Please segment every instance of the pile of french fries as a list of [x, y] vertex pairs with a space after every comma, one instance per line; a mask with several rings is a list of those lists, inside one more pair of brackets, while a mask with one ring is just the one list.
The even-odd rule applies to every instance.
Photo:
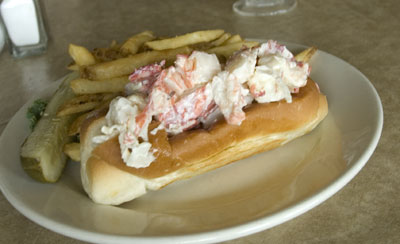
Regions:
[[[91, 51], [84, 47], [72, 44], [69, 45], [69, 54], [74, 62], [67, 67], [71, 70], [78, 71], [80, 75], [77, 79], [71, 81], [70, 85], [76, 96], [61, 106], [58, 112], [59, 117], [75, 113], [82, 113], [70, 126], [69, 131], [69, 136], [79, 135], [81, 122], [94, 110], [107, 106], [113, 98], [123, 93], [125, 86], [129, 81], [128, 76], [140, 67], [165, 60], [167, 66], [172, 65], [176, 58], [176, 54], [190, 54], [193, 50], [198, 50], [216, 54], [222, 63], [227, 59], [235, 52], [245, 47], [253, 47], [259, 45], [259, 42], [244, 40], [240, 35], [228, 33], [223, 30], [217, 29], [215, 30], [207, 30], [194, 32], [169, 38], [163, 38], [157, 37], [152, 31], [146, 31], [133, 35], [120, 45], [114, 40], [109, 47], [103, 48], [97, 48]], [[71, 158], [76, 161], [80, 161], [79, 156], [79, 142], [65, 145], [64, 152]], [[301, 53], [300, 61], [308, 61], [316, 50], [315, 48], [310, 48]]]
[[[198, 50], [216, 54], [219, 59], [223, 61], [230, 57], [233, 53], [244, 47], [252, 47], [260, 44], [257, 42], [245, 40], [239, 35], [228, 33], [223, 30], [218, 29], [210, 30], [198, 31], [168, 38], [163, 38], [157, 37], [152, 31], [146, 31], [133, 35], [121, 44], [113, 40], [109, 47], [103, 48], [97, 48], [91, 51], [81, 45], [69, 44], [69, 54], [74, 62], [68, 66], [68, 69], [79, 72], [79, 78], [71, 81], [70, 85], [76, 96], [68, 101], [60, 107], [57, 115], [62, 116], [79, 113], [80, 114], [77, 118], [71, 125], [69, 129], [69, 136], [79, 135], [81, 123], [94, 111], [100, 108], [107, 106], [113, 98], [123, 93], [125, 86], [129, 81], [128, 76], [140, 67], [165, 60], [167, 66], [172, 65], [176, 58], [176, 54], [190, 54], [193, 50]], [[64, 151], [69, 157], [75, 161], [80, 161], [79, 142], [64, 145]]]

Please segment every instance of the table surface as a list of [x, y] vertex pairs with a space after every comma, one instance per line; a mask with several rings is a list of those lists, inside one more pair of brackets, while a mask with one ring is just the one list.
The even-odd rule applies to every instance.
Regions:
[[[398, 243], [400, 239], [400, 155], [397, 143], [400, 137], [400, 95], [400, 64], [399, 60], [400, 52], [400, 4], [397, 0], [385, 1], [374, 0], [358, 1], [332, 0], [299, 0], [296, 9], [285, 15], [269, 17], [242, 17], [233, 13], [232, 8], [233, 0], [217, 1], [206, 0], [200, 1], [189, 0], [91, 1], [76, 0], [62, 1], [42, 0], [42, 4], [48, 33], [50, 38], [47, 52], [40, 56], [18, 59], [14, 59], [5, 49], [0, 55], [0, 132], [3, 131], [8, 121], [27, 100], [54, 81], [68, 73], [65, 67], [71, 62], [67, 52], [68, 43], [76, 43], [90, 48], [106, 46], [113, 40], [122, 41], [132, 34], [149, 29], [161, 36], [180, 34], [196, 30], [220, 28], [232, 33], [237, 33], [245, 37], [282, 40], [316, 47], [343, 59], [356, 67], [370, 79], [380, 95], [384, 110], [384, 126], [381, 139], [375, 152], [365, 167], [346, 187], [322, 204], [308, 212], [290, 221], [268, 230], [227, 242], [235, 243]], [[32, 222], [15, 210], [1, 194], [0, 199], [0, 243], [84, 243], [55, 233]]]

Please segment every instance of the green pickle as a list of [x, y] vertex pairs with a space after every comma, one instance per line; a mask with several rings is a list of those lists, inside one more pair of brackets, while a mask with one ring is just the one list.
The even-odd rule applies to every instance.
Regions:
[[21, 147], [20, 155], [22, 167], [29, 176], [41, 182], [56, 182], [60, 177], [67, 161], [67, 157], [62, 150], [64, 145], [72, 141], [74, 137], [68, 136], [68, 130], [69, 126], [78, 115], [70, 115], [59, 117], [56, 115], [59, 107], [66, 101], [75, 96], [70, 86], [70, 81], [77, 78], [77, 73], [73, 73], [65, 78], [49, 102], [42, 116], [37, 123], [32, 132], [27, 138]]

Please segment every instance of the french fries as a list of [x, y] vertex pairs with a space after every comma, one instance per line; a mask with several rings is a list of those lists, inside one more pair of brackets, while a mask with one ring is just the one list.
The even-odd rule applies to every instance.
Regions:
[[148, 51], [140, 53], [124, 58], [118, 59], [113, 61], [100, 63], [88, 66], [85, 67], [83, 71], [83, 77], [92, 80], [99, 80], [108, 79], [116, 77], [125, 76], [131, 74], [135, 69], [146, 65], [164, 60], [171, 64], [175, 59], [177, 54], [189, 54], [192, 50], [188, 47], [180, 47], [180, 48], [158, 51]]
[[114, 93], [119, 92], [123, 92], [126, 84], [129, 82], [128, 76], [122, 76], [124, 77], [119, 77], [102, 80], [95, 81], [87, 79], [79, 78], [71, 81], [71, 87], [75, 94], [79, 95], [88, 94], [105, 93], [109, 92]]
[[144, 43], [151, 41], [155, 39], [154, 33], [150, 31], [145, 31], [131, 37], [123, 43], [123, 44], [120, 49], [121, 53], [124, 55], [128, 55], [128, 54], [132, 55], [137, 53]]
[[74, 71], [79, 71], [79, 65], [75, 64], [77, 63], [73, 63], [67, 66], [68, 71], [69, 70]]
[[86, 112], [77, 117], [71, 124], [68, 131], [68, 135], [70, 136], [74, 136], [80, 134], [80, 128], [82, 124], [82, 123], [87, 117], [90, 113], [91, 112]]
[[91, 65], [96, 63], [96, 60], [92, 53], [87, 49], [84, 47], [72, 44], [70, 44], [69, 47], [69, 53], [72, 58], [78, 66], [82, 66]]
[[223, 44], [224, 45], [235, 43], [241, 42], [244, 40], [240, 37], [241, 36], [237, 34], [230, 37], [230, 38], [226, 40]]
[[207, 50], [208, 53], [213, 53], [217, 55], [218, 56], [222, 56], [226, 58], [230, 57], [233, 53], [239, 50], [244, 47], [253, 47], [259, 45], [259, 43], [258, 42], [250, 41], [240, 41], [242, 42], [232, 43], [212, 48]]
[[92, 52], [98, 62], [105, 62], [115, 60], [124, 57], [120, 51], [120, 47], [122, 47], [114, 40], [113, 40], [110, 45], [109, 47], [101, 48], [95, 48]]
[[195, 44], [203, 42], [208, 42], [216, 39], [221, 36], [224, 32], [225, 31], [221, 30], [217, 29], [218, 30], [214, 30], [198, 31], [194, 32], [171, 38], [146, 42], [145, 45], [149, 47], [154, 50], [158, 50], [175, 49], [181, 47]]
[[95, 114], [104, 109], [108, 109], [108, 107], [112, 99], [113, 98], [109, 98], [109, 99], [105, 101], [96, 107], [95, 109], [88, 112], [86, 112], [77, 117], [71, 124], [68, 131], [68, 135], [71, 136], [75, 136], [79, 134], [80, 134], [80, 129], [82, 124], [85, 119], [95, 115]]
[[63, 152], [70, 158], [74, 161], [79, 162], [80, 162], [80, 143], [66, 143], [63, 148]]
[[318, 49], [314, 47], [310, 47], [295, 56], [296, 61], [302, 62], [306, 63], [310, 61], [310, 60], [317, 50]]
[[219, 46], [229, 39], [232, 35], [229, 33], [225, 33], [222, 35], [217, 39], [211, 42], [210, 41], [211, 46]]
[[61, 106], [60, 107], [57, 113], [57, 116], [64, 116], [77, 113], [89, 111], [95, 108], [100, 105], [104, 102], [109, 100], [117, 96], [117, 94], [115, 93], [109, 93], [105, 94], [88, 94], [77, 96], [69, 100]]

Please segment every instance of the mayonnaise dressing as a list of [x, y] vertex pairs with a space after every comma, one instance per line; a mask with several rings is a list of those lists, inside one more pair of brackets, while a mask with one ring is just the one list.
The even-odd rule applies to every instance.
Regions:
[[257, 53], [258, 49], [245, 49], [234, 54], [228, 61], [225, 70], [221, 72], [212, 79], [213, 97], [215, 102], [229, 124], [240, 125], [245, 118], [245, 114], [242, 109], [243, 107], [252, 102], [252, 98], [248, 96], [249, 92], [245, 84], [253, 75], [257, 60]]
[[[110, 103], [109, 110], [105, 118], [106, 120], [106, 125], [101, 128], [102, 135], [93, 137], [93, 142], [99, 144], [106, 141], [111, 138], [118, 135], [118, 139], [120, 146], [122, 158], [127, 165], [132, 167], [139, 168], [148, 167], [155, 158], [151, 150], [151, 144], [147, 141], [140, 143], [138, 137], [134, 132], [137, 126], [135, 118], [146, 105], [144, 98], [139, 95], [132, 95], [128, 97], [119, 97], [115, 99]], [[146, 138], [142, 138], [147, 140], [147, 131], [145, 132]]]
[[250, 92], [257, 102], [262, 103], [278, 101], [284, 99], [289, 103], [292, 101], [291, 92], [295, 92], [297, 88], [304, 86], [306, 84], [309, 73], [309, 65], [301, 63], [296, 61], [288, 49], [284, 46], [279, 44], [275, 41], [270, 40], [266, 43], [262, 44], [258, 50], [258, 62], [253, 76], [249, 79], [248, 84]]
[[160, 79], [155, 84], [154, 90], [150, 96], [150, 102], [152, 105], [151, 114], [157, 117], [161, 124], [156, 130], [163, 128], [170, 134], [177, 134], [198, 124], [201, 117], [205, 116], [208, 110], [212, 108], [212, 92], [209, 83], [213, 77], [221, 71], [221, 67], [216, 55], [195, 51], [190, 56], [182, 55], [178, 55], [175, 65], [168, 68], [160, 75]]

